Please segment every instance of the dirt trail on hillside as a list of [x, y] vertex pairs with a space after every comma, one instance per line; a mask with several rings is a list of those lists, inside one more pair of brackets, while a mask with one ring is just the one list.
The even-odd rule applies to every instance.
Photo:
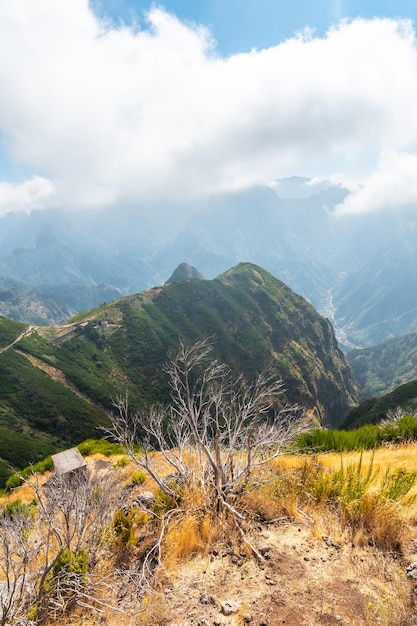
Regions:
[[34, 326], [30, 326], [24, 330], [15, 340], [6, 346], [0, 348], [0, 354], [4, 353], [5, 352], [11, 348], [22, 339], [30, 334], [34, 331]]

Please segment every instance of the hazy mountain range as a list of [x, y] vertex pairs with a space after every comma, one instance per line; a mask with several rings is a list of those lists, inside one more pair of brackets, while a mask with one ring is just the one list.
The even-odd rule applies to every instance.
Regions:
[[49, 210], [7, 214], [0, 218], [0, 313], [19, 320], [37, 323], [61, 323], [75, 313], [122, 295], [132, 294], [166, 281], [179, 263], [187, 262], [209, 279], [239, 262], [247, 261], [259, 264], [304, 297], [334, 324], [340, 344], [346, 348], [374, 345], [392, 336], [404, 334], [417, 329], [417, 295], [415, 221], [405, 210], [367, 215], [339, 215], [334, 209], [349, 193], [346, 188], [326, 182], [316, 183], [305, 178], [294, 177], [280, 180], [270, 187], [258, 187], [236, 193], [221, 194], [210, 199], [180, 204], [170, 203], [81, 212]]

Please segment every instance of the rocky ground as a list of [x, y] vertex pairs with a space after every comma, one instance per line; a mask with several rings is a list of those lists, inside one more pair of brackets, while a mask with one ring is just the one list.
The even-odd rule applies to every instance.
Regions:
[[139, 593], [133, 579], [130, 587], [125, 581], [119, 591], [118, 614], [110, 613], [91, 620], [80, 620], [74, 615], [70, 622], [79, 626], [114, 626], [122, 624], [126, 626], [275, 626], [283, 624], [290, 626], [417, 626], [415, 583], [406, 568], [417, 558], [415, 543], [410, 541], [410, 552], [404, 555], [383, 554], [372, 546], [353, 544], [335, 530], [334, 536], [320, 533], [316, 524], [301, 520], [297, 522], [283, 522], [259, 528], [252, 538], [253, 544], [262, 555], [262, 561], [258, 561], [243, 547], [223, 544], [205, 554], [196, 555], [167, 570], [159, 569], [154, 589]]

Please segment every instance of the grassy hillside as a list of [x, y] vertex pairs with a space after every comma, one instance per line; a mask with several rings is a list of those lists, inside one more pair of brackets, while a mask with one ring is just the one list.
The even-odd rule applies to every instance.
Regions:
[[[207, 336], [213, 343], [216, 355], [234, 371], [251, 379], [262, 370], [269, 370], [275, 377], [284, 379], [286, 390], [281, 402], [303, 405], [323, 422], [337, 424], [354, 403], [358, 390], [346, 361], [337, 346], [331, 325], [304, 300], [261, 268], [250, 264], [241, 264], [211, 281], [188, 280], [152, 289], [80, 314], [67, 325], [55, 327], [37, 327], [0, 356], [0, 425], [28, 437], [28, 442], [42, 441], [51, 448], [63, 447], [96, 435], [96, 426], [106, 420], [106, 412], [112, 409], [112, 400], [127, 393], [133, 410], [169, 399], [168, 384], [162, 367], [171, 351], [176, 351], [180, 340], [190, 343]], [[5, 345], [21, 333], [23, 326], [5, 320], [1, 326]], [[39, 458], [30, 446], [21, 463]], [[4, 460], [15, 463], [5, 455]]]
[[159, 398], [166, 388], [160, 365], [166, 361], [170, 350], [175, 350], [179, 339], [191, 343], [203, 337], [211, 338], [218, 356], [234, 370], [250, 378], [266, 368], [285, 381], [287, 402], [301, 404], [316, 410], [321, 420], [336, 423], [341, 420], [348, 407], [353, 404], [357, 389], [343, 355], [338, 349], [331, 326], [304, 300], [267, 272], [251, 264], [241, 264], [211, 281], [189, 280], [155, 289], [120, 300], [94, 313], [95, 320], [110, 322], [108, 328], [100, 329], [94, 343], [99, 346], [100, 336], [105, 342], [104, 354], [112, 355], [127, 377], [136, 387], [140, 386], [142, 395], [152, 400]]
[[3, 485], [12, 468], [20, 468], [37, 461], [59, 448], [74, 444], [85, 438], [87, 431], [90, 436], [97, 436], [97, 426], [105, 420], [104, 412], [92, 405], [91, 401], [82, 398], [60, 381], [33, 363], [23, 354], [19, 352], [19, 345], [23, 340], [13, 343], [28, 327], [22, 324], [0, 317], [0, 485]]
[[364, 424], [376, 424], [385, 419], [389, 411], [394, 412], [399, 408], [410, 413], [417, 413], [417, 379], [398, 387], [391, 392], [381, 397], [368, 399], [352, 409], [346, 416], [341, 425], [342, 428], [356, 428]]
[[365, 396], [370, 397], [380, 396], [407, 382], [417, 379], [417, 332], [400, 337], [395, 337], [375, 346], [363, 349], [355, 349], [348, 353], [347, 357], [355, 377], [361, 386]]
[[13, 341], [27, 328], [27, 324], [19, 323], [6, 318], [0, 315], [0, 351], [6, 347]]

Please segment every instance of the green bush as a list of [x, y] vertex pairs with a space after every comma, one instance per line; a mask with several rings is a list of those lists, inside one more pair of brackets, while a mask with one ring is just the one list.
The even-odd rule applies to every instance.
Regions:
[[407, 498], [409, 504], [416, 499], [416, 495], [409, 496], [410, 491], [414, 485], [417, 479], [417, 472], [408, 472], [405, 470], [399, 469], [392, 473], [387, 469], [383, 478], [380, 490], [382, 497], [392, 502], [398, 502]]
[[88, 439], [78, 445], [77, 447], [80, 453], [84, 456], [89, 456], [93, 454], [102, 454], [108, 457], [113, 455], [122, 454], [124, 450], [120, 444], [110, 442], [104, 439], [96, 440], [92, 439]]
[[20, 474], [13, 474], [7, 479], [6, 484], [6, 492], [8, 492], [15, 488], [19, 487], [23, 484], [24, 480], [23, 476]]
[[156, 515], [161, 516], [173, 509], [178, 508], [179, 504], [180, 496], [176, 500], [174, 497], [167, 494], [161, 489], [159, 489], [154, 492], [155, 499], [153, 507], [153, 511]]
[[12, 502], [7, 504], [1, 514], [2, 517], [11, 519], [14, 517], [24, 517], [30, 519], [34, 517], [36, 509], [36, 501], [32, 501], [31, 503], [23, 503], [20, 499], [16, 499], [16, 500]]
[[145, 482], [146, 478], [146, 474], [138, 470], [133, 472], [131, 479], [132, 484], [135, 485], [141, 485]]
[[74, 552], [67, 548], [61, 554], [55, 562], [49, 573], [45, 582], [45, 587], [44, 592], [50, 593], [63, 587], [65, 588], [65, 579], [72, 579], [68, 587], [68, 592], [71, 593], [75, 588], [83, 585], [86, 581], [88, 569], [88, 561], [87, 554], [85, 550]]
[[134, 544], [134, 533], [132, 517], [132, 513], [126, 513], [122, 510], [119, 510], [114, 514], [112, 526], [115, 532], [116, 536], [118, 540], [122, 545], [126, 547], [130, 546]]
[[49, 456], [34, 465], [29, 466], [25, 468], [19, 472], [11, 475], [6, 482], [6, 493], [17, 487], [21, 486], [29, 476], [35, 473], [40, 473], [42, 474], [48, 471], [53, 471], [53, 463], [52, 458], [53, 457]]
[[405, 415], [396, 421], [385, 424], [381, 427], [384, 434], [384, 441], [400, 442], [413, 441], [417, 440], [417, 419], [415, 416]]
[[114, 463], [114, 467], [124, 467], [129, 464], [129, 460], [128, 457], [124, 456], [123, 456]]

